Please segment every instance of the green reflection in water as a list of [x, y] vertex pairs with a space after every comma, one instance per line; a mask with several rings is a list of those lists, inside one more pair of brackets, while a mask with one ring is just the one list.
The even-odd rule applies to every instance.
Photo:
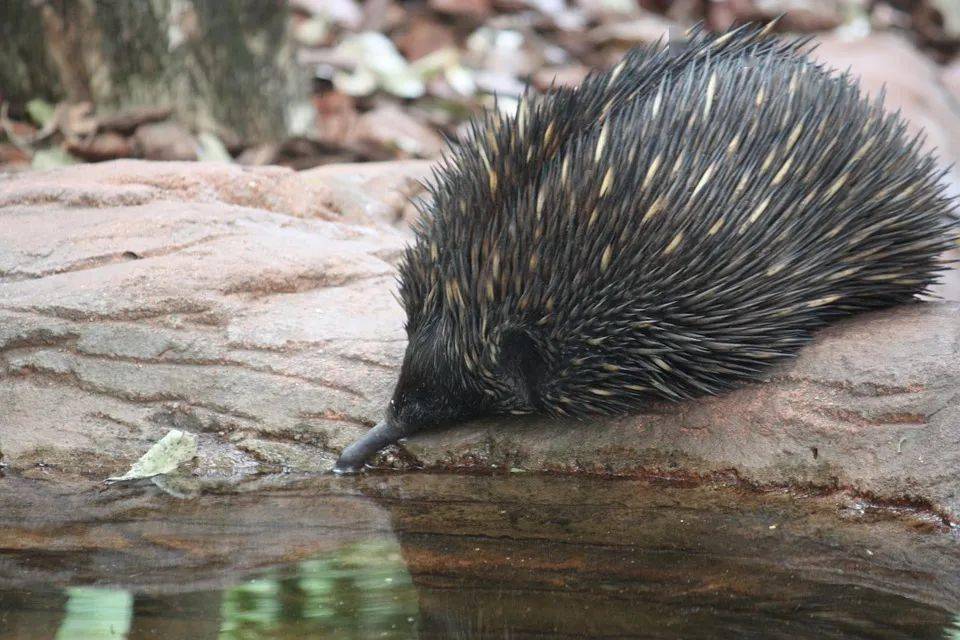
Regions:
[[956, 614], [955, 618], [951, 629], [946, 629], [946, 640], [960, 640], [960, 614]]
[[418, 608], [415, 590], [396, 543], [382, 541], [360, 543], [343, 548], [334, 555], [301, 562], [292, 573], [272, 574], [228, 589], [223, 593], [219, 640], [244, 640], [258, 638], [324, 637], [329, 638], [411, 638], [416, 628]]
[[111, 640], [125, 638], [130, 629], [133, 613], [133, 597], [127, 590], [89, 587], [71, 587], [66, 590], [68, 597], [64, 619], [55, 636], [56, 640]]
[[[416, 636], [418, 605], [415, 590], [395, 540], [353, 544], [322, 557], [275, 569], [263, 576], [223, 590], [220, 611], [210, 611], [210, 615], [220, 619], [219, 640], [244, 640], [258, 638], [288, 639], [310, 637], [354, 639], [381, 638], [410, 638]], [[56, 640], [124, 640], [129, 633], [134, 616], [134, 596], [126, 590], [88, 587], [66, 588], [67, 599], [64, 618], [55, 636]], [[162, 624], [163, 614], [153, 624]], [[171, 611], [171, 620], [178, 615]]]

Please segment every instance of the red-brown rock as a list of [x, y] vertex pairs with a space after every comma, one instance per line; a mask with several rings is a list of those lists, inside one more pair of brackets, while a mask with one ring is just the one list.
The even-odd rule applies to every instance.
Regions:
[[114, 159], [125, 158], [135, 155], [136, 148], [129, 138], [114, 132], [107, 131], [85, 139], [79, 139], [67, 145], [67, 150], [72, 154], [82, 159], [95, 162]]
[[357, 122], [353, 135], [355, 142], [373, 158], [390, 158], [394, 157], [407, 158], [413, 157], [422, 158], [430, 158], [438, 156], [443, 148], [443, 140], [433, 129], [417, 120], [397, 106], [388, 104], [377, 108], [362, 115]]
[[[960, 113], [955, 106], [954, 99], [942, 84], [940, 68], [921, 54], [904, 39], [891, 33], [875, 33], [865, 38], [849, 40], [829, 36], [818, 39], [819, 45], [812, 55], [832, 67], [843, 70], [850, 68], [852, 74], [859, 79], [861, 86], [872, 96], [885, 89], [887, 109], [900, 109], [914, 130], [922, 129], [926, 132], [928, 147], [936, 148], [945, 165], [960, 158]], [[960, 194], [960, 170], [955, 168], [953, 178], [957, 183], [956, 193]]]
[[[403, 233], [377, 221], [396, 222], [401, 193], [427, 165], [344, 166], [300, 174], [281, 169], [127, 161], [16, 175], [0, 183], [0, 405], [7, 408], [0, 430], [0, 449], [9, 468], [25, 473], [43, 461], [45, 474], [79, 472], [101, 477], [121, 471], [169, 427], [201, 431], [201, 447], [227, 447], [252, 457], [264, 468], [327, 469], [337, 451], [379, 418], [391, 390], [405, 345], [402, 311], [394, 300], [394, 265], [405, 242]], [[960, 517], [960, 403], [960, 316], [957, 305], [926, 303], [863, 316], [823, 330], [797, 360], [773, 372], [767, 381], [717, 398], [656, 407], [657, 412], [620, 419], [579, 422], [492, 420], [413, 438], [404, 445], [408, 456], [428, 466], [540, 470], [737, 478], [760, 485], [837, 487], [887, 500], [925, 501], [949, 519]], [[364, 226], [326, 221], [317, 218], [363, 220]]]
[[14, 145], [6, 143], [0, 143], [0, 170], [11, 167], [22, 167], [30, 165], [30, 158], [25, 151]]
[[424, 15], [412, 17], [399, 33], [393, 36], [394, 42], [401, 53], [410, 61], [416, 60], [428, 54], [438, 50], [456, 45], [456, 40], [450, 27], [439, 22], [431, 17]]
[[489, 15], [491, 11], [491, 4], [490, 0], [429, 0], [429, 6], [434, 10], [440, 13], [460, 17], [466, 17], [477, 20], [481, 20]]
[[142, 157], [151, 160], [196, 160], [199, 146], [195, 138], [181, 126], [173, 122], [158, 122], [145, 124], [138, 126], [134, 136]]

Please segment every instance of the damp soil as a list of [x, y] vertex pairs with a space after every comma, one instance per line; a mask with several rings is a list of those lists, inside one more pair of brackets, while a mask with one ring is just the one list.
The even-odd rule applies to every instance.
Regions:
[[494, 477], [423, 474], [373, 474], [358, 478], [271, 478], [191, 499], [176, 499], [149, 483], [126, 486], [72, 485], [6, 476], [0, 482], [0, 640], [131, 638], [197, 639], [406, 638], [960, 638], [960, 536], [931, 517], [832, 496], [750, 492], [738, 487], [686, 486], [643, 480], [556, 477], [521, 474]]

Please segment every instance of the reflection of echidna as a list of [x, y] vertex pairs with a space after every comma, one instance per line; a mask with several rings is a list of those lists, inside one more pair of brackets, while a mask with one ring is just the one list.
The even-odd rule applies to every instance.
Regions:
[[758, 27], [748, 27], [713, 37], [698, 30], [679, 52], [662, 46], [634, 50], [610, 72], [589, 76], [581, 87], [523, 99], [514, 118], [488, 112], [467, 143], [455, 147], [433, 181], [433, 200], [399, 269], [409, 342], [398, 384], [384, 421], [343, 452], [337, 470], [353, 471], [381, 447], [413, 432], [483, 414], [540, 412], [558, 416], [629, 412], [653, 397], [677, 400], [721, 391], [755, 377], [775, 361], [795, 353], [816, 328], [837, 317], [905, 302], [930, 285], [943, 267], [937, 258], [956, 238], [955, 218], [931, 156], [922, 154], [918, 138], [907, 139], [902, 119], [884, 112], [880, 100], [866, 101], [850, 77], [830, 73], [807, 58], [802, 43], [783, 44]]

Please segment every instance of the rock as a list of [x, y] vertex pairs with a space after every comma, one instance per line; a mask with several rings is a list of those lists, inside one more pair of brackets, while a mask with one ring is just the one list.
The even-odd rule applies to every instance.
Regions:
[[335, 451], [362, 432], [386, 399], [393, 367], [403, 350], [402, 314], [392, 296], [393, 265], [404, 243], [399, 233], [300, 217], [326, 195], [322, 183], [310, 184], [288, 169], [243, 170], [232, 166], [159, 164], [129, 161], [15, 176], [0, 183], [0, 248], [0, 404], [6, 408], [0, 441], [9, 468], [25, 472], [42, 462], [45, 468], [107, 476], [120, 471], [170, 428], [184, 429], [218, 441], [231, 442], [269, 467], [280, 468], [277, 451], [290, 459], [314, 459], [313, 469], [329, 464]]
[[443, 148], [443, 140], [434, 130], [418, 121], [397, 106], [388, 103], [362, 115], [357, 122], [354, 135], [357, 144], [365, 148], [371, 157], [409, 157], [430, 158], [439, 155]]
[[942, 78], [943, 83], [951, 93], [954, 104], [960, 104], [960, 60], [956, 60], [944, 68]]
[[401, 4], [395, 0], [366, 0], [363, 4], [360, 28], [366, 30], [386, 33], [391, 32], [400, 27], [407, 19], [409, 12], [405, 4]]
[[499, 96], [506, 96], [515, 98], [521, 95], [526, 88], [526, 85], [511, 74], [493, 71], [482, 70], [475, 73], [475, 80], [477, 88], [484, 92]]
[[568, 65], [566, 66], [545, 68], [535, 73], [533, 77], [533, 82], [536, 88], [540, 91], [547, 91], [551, 86], [558, 87], [577, 87], [589, 73], [589, 69], [581, 65]]
[[22, 149], [12, 144], [4, 143], [0, 143], [0, 171], [7, 170], [11, 167], [15, 167], [20, 168], [25, 167], [29, 167], [31, 160], [29, 155]]
[[587, 35], [589, 41], [597, 44], [616, 43], [624, 44], [630, 47], [643, 44], [650, 44], [661, 39], [665, 41], [683, 31], [676, 23], [654, 14], [646, 14], [642, 17], [634, 20], [610, 22], [592, 29]]
[[353, 223], [366, 224], [380, 223], [395, 226], [402, 231], [407, 230], [417, 215], [416, 211], [410, 203], [410, 199], [424, 195], [422, 181], [429, 177], [433, 162], [424, 160], [354, 164], [332, 164], [305, 171], [300, 174], [304, 181], [324, 188], [330, 195], [324, 203], [328, 209], [339, 212], [342, 220]]
[[113, 131], [125, 134], [131, 134], [141, 125], [165, 120], [171, 116], [173, 110], [168, 107], [140, 107], [126, 109], [117, 113], [99, 117], [98, 124], [100, 129], [106, 131]]
[[960, 341], [960, 304], [918, 304], [848, 320], [819, 332], [814, 343], [803, 350], [797, 360], [771, 373], [768, 383], [751, 385], [720, 397], [675, 405], [655, 406], [656, 412], [610, 421], [568, 422], [498, 420], [414, 438], [405, 445], [407, 452], [428, 466], [455, 467], [473, 466], [632, 475], [648, 472], [684, 478], [731, 474], [748, 483], [769, 486], [815, 486], [841, 488], [894, 501], [910, 497], [931, 502], [952, 518], [960, 517], [960, 483], [954, 471], [960, 463]]
[[93, 136], [89, 138], [67, 143], [67, 149], [71, 154], [88, 161], [98, 162], [106, 160], [131, 157], [135, 154], [135, 148], [130, 139], [112, 131], [108, 131]]
[[35, 126], [29, 122], [18, 120], [7, 120], [2, 122], [2, 127], [7, 137], [15, 138], [25, 142], [30, 142], [36, 140], [41, 134], [40, 130]]
[[413, 61], [431, 53], [449, 47], [456, 47], [456, 40], [452, 29], [429, 16], [418, 15], [412, 17], [398, 34], [394, 35], [395, 44], [402, 54], [409, 60]]
[[[394, 269], [406, 235], [377, 220], [395, 221], [400, 199], [379, 208], [372, 204], [429, 167], [424, 163], [326, 167], [302, 174], [279, 169], [126, 161], [15, 175], [0, 182], [0, 406], [7, 407], [0, 433], [4, 461], [15, 474], [108, 476], [120, 472], [172, 427], [200, 435], [200, 447], [223, 446], [264, 469], [327, 470], [338, 451], [379, 419], [391, 391], [405, 346], [402, 311], [394, 299]], [[409, 439], [399, 459], [437, 468], [517, 469], [697, 479], [724, 478], [762, 487], [816, 487], [931, 508], [944, 518], [960, 520], [960, 365], [958, 304], [924, 303], [858, 317], [823, 330], [797, 360], [774, 371], [766, 381], [717, 398], [651, 407], [651, 412], [622, 419], [579, 422], [495, 419]]]
[[710, 3], [709, 12], [709, 20], [711, 27], [717, 30], [727, 29], [733, 24], [741, 24], [748, 21], [768, 21], [781, 16], [780, 26], [783, 30], [803, 33], [833, 30], [842, 24], [846, 13], [861, 7], [862, 3], [858, 0], [722, 0]]
[[573, 4], [592, 21], [603, 22], [624, 19], [640, 15], [644, 12], [639, 3], [629, 0], [574, 0]]
[[236, 158], [236, 162], [241, 165], [252, 166], [265, 165], [275, 163], [279, 156], [279, 145], [272, 143], [263, 143], [243, 150]]
[[712, 30], [717, 32], [725, 30], [732, 25], [741, 24], [760, 19], [760, 12], [756, 7], [753, 0], [719, 0], [708, 5], [706, 9], [706, 23]]
[[[4, 212], [27, 206], [55, 205], [68, 209], [88, 207], [134, 207], [158, 201], [222, 204], [263, 210], [299, 217], [336, 220], [338, 213], [325, 207], [322, 202], [332, 200], [333, 195], [323, 184], [309, 185], [304, 183], [294, 171], [277, 167], [256, 167], [246, 168], [214, 163], [165, 163], [126, 160], [101, 164], [77, 166], [49, 172], [35, 172], [16, 180], [0, 182], [0, 205]], [[0, 261], [7, 266], [22, 267], [14, 254], [4, 254]]]
[[479, 21], [489, 16], [491, 9], [491, 4], [490, 0], [429, 0], [428, 4], [433, 10], [443, 14], [459, 17], [466, 17]]
[[356, 128], [360, 116], [356, 107], [354, 98], [335, 90], [331, 90], [313, 97], [313, 102], [316, 112], [315, 136], [319, 143], [335, 148], [351, 148], [355, 146]]
[[[904, 39], [891, 33], [874, 33], [864, 38], [850, 40], [834, 35], [817, 39], [821, 43], [814, 52], [814, 57], [837, 69], [850, 69], [865, 91], [874, 96], [885, 89], [887, 110], [901, 109], [912, 131], [925, 131], [927, 148], [935, 149], [943, 167], [954, 165], [945, 179], [951, 195], [960, 196], [960, 145], [960, 103], [950, 89], [950, 68], [945, 72], [920, 53]], [[943, 286], [935, 287], [934, 292], [950, 300], [960, 300], [960, 271], [955, 270], [945, 274]]]
[[[539, 18], [533, 24], [540, 28], [552, 28], [580, 34], [591, 20], [583, 11], [569, 7], [566, 0], [525, 0], [525, 4], [538, 12]], [[624, 4], [630, 4], [630, 0], [625, 0]], [[614, 4], [613, 0], [609, 4]]]
[[98, 121], [93, 115], [93, 105], [89, 101], [75, 104], [61, 104], [58, 109], [58, 129], [69, 142], [81, 138], [87, 138], [93, 135], [98, 129]]
[[954, 50], [960, 38], [960, 6], [953, 0], [930, 0], [913, 6], [912, 14], [914, 25], [920, 33], [933, 42], [953, 46]]
[[[864, 38], [849, 40], [830, 35], [818, 39], [819, 45], [813, 53], [814, 57], [837, 69], [850, 69], [853, 75], [859, 78], [861, 86], [871, 95], [876, 95], [885, 88], [887, 109], [900, 109], [914, 131], [922, 128], [926, 132], [928, 147], [937, 149], [944, 166], [960, 158], [960, 110], [955, 106], [956, 102], [942, 82], [940, 69], [902, 38], [891, 33], [874, 33]], [[954, 192], [960, 196], [960, 170], [955, 166], [952, 173], [955, 183]]]
[[173, 122], [145, 123], [137, 127], [134, 137], [140, 149], [142, 157], [152, 160], [197, 160], [198, 142], [181, 126]]

